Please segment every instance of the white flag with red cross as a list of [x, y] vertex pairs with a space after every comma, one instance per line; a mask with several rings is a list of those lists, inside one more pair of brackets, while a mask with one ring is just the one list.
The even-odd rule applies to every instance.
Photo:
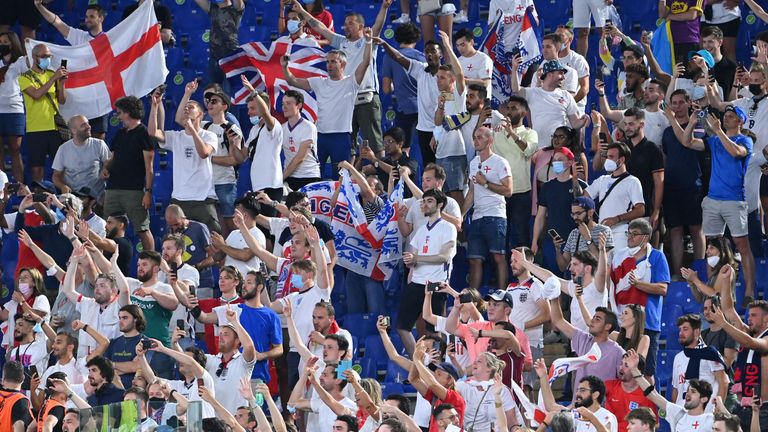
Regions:
[[28, 53], [36, 44], [45, 43], [52, 52], [52, 69], [58, 68], [63, 58], [67, 60], [68, 77], [65, 81], [67, 101], [59, 106], [62, 116], [66, 121], [72, 116], [79, 114], [89, 118], [99, 117], [113, 111], [115, 100], [128, 95], [143, 97], [164, 82], [168, 73], [157, 20], [152, 2], [146, 0], [134, 12], [112, 29], [97, 36], [88, 43], [76, 46], [61, 46], [29, 39], [26, 42]]

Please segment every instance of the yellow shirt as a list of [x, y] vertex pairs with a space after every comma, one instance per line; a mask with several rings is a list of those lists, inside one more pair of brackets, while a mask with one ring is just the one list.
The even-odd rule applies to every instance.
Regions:
[[[23, 74], [18, 77], [19, 82], [19, 86], [22, 91], [24, 100], [26, 115], [26, 132], [35, 132], [55, 130], [54, 116], [56, 111], [52, 105], [48, 97], [44, 96], [37, 100], [29, 96], [24, 90], [31, 87], [36, 88], [43, 87], [25, 74]], [[43, 85], [53, 78], [54, 72], [46, 69], [43, 73], [37, 73], [31, 69], [27, 72], [33, 74], [39, 81]], [[58, 102], [56, 96], [55, 84], [47, 91], [54, 103], [58, 108]]]
[[494, 134], [493, 152], [504, 158], [509, 164], [513, 181], [513, 193], [523, 193], [531, 190], [530, 168], [530, 160], [532, 156], [536, 151], [538, 147], [538, 137], [535, 130], [520, 126], [514, 130], [515, 134], [527, 144], [525, 150], [521, 150], [517, 143], [510, 138], [507, 138], [507, 134], [503, 131]]

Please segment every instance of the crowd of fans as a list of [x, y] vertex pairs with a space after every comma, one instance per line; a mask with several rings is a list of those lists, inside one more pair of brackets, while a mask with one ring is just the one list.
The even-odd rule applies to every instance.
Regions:
[[[106, 405], [135, 400], [132, 431], [172, 430], [185, 424], [207, 431], [582, 431], [656, 431], [663, 417], [673, 432], [762, 431], [768, 423], [768, 301], [757, 298], [756, 256], [763, 256], [768, 220], [768, 32], [757, 34], [751, 58], [737, 59], [736, 43], [743, 7], [765, 22], [768, 15], [754, 0], [664, 0], [643, 7], [670, 22], [675, 67], [666, 72], [655, 59], [648, 32], [635, 41], [612, 22], [613, 1], [573, 0], [573, 23], [541, 37], [542, 61], [518, 75], [521, 57], [514, 57], [509, 82], [514, 95], [491, 107], [493, 61], [477, 48], [474, 32], [453, 26], [467, 21], [469, 2], [400, 0], [400, 16], [388, 14], [393, 0], [383, 0], [373, 24], [354, 11], [344, 16], [341, 35], [321, 0], [262, 3], [279, 9], [279, 41], [326, 48], [327, 78], [294, 76], [287, 57], [279, 59], [288, 88], [276, 113], [267, 94], [256, 90], [245, 76], [248, 123], [241, 125], [218, 61], [239, 47], [238, 32], [246, 5], [243, 0], [194, 1], [210, 17], [209, 82], [189, 81], [168, 129], [164, 85], [143, 99], [127, 95], [114, 103], [120, 129], [105, 143], [109, 117], [60, 119], [59, 105], [67, 102], [67, 66], [51, 69], [51, 49], [43, 42], [26, 52], [12, 26], [29, 38], [44, 19], [73, 46], [101, 35], [106, 11], [96, 3], [86, 6], [83, 30], [71, 26], [39, 0], [11, 1], [0, 22], [0, 148], [9, 147], [11, 177], [1, 171], [3, 255], [16, 262], [0, 315], [5, 353], [0, 392], [0, 430], [74, 431], [108, 429], [82, 414]], [[395, 203], [404, 250], [398, 271], [384, 278], [340, 268], [332, 226], [316, 217], [304, 186], [341, 175], [352, 177], [368, 224], [384, 210], [398, 181], [405, 184], [405, 200]], [[160, 150], [170, 152], [173, 182], [170, 202], [163, 204], [163, 236], [150, 231], [156, 158]], [[514, 30], [532, 0], [490, 0], [488, 20]], [[564, 391], [554, 391], [545, 354], [557, 357], [586, 357], [586, 364], [568, 371]], [[397, 379], [383, 382], [374, 370], [352, 367], [378, 347]], [[338, 311], [374, 318], [379, 338], [357, 338], [360, 328], [346, 328]], [[176, 44], [170, 9], [155, 1], [163, 45]], [[380, 93], [396, 96], [395, 126], [383, 131]], [[675, 281], [697, 307], [669, 316]], [[599, 34], [599, 65], [590, 72], [588, 39], [592, 20]], [[317, 121], [309, 120], [301, 90], [315, 94]], [[380, 33], [394, 17], [394, 48]], [[238, 194], [239, 175], [250, 177], [250, 193]], [[672, 364], [669, 378], [659, 373], [661, 359]], [[735, 295], [741, 273], [745, 294]], [[417, 2], [419, 26], [410, 21]]]

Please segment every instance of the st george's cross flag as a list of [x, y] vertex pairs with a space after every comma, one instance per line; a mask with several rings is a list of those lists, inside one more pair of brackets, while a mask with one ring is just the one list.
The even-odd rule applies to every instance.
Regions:
[[32, 40], [26, 40], [27, 52], [31, 52], [32, 48], [38, 44], [43, 43], [48, 46], [52, 54], [52, 69], [57, 69], [62, 59], [67, 59], [68, 77], [65, 81], [67, 99], [66, 103], [60, 105], [61, 116], [66, 120], [75, 115], [83, 115], [89, 119], [104, 115], [112, 111], [116, 100], [125, 96], [143, 97], [159, 85], [163, 84], [168, 73], [157, 20], [152, 2], [144, 2], [130, 15], [110, 30], [97, 36], [87, 43], [75, 46], [63, 46]]

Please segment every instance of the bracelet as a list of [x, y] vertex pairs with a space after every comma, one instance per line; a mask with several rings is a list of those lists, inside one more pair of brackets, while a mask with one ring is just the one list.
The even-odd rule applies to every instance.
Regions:
[[545, 427], [549, 427], [549, 425], [546, 421], [542, 421], [541, 424], [543, 424]]
[[640, 378], [644, 376], [641, 374], [637, 375], [633, 375], [635, 376], [631, 377], [635, 379]]
[[495, 402], [495, 407], [497, 408], [501, 408], [503, 404], [500, 402]]
[[478, 337], [480, 338], [484, 337], [482, 335], [482, 330], [479, 330]]
[[89, 326], [86, 324], [84, 325], [82, 330], [85, 332], [87, 332]]
[[647, 396], [652, 392], [654, 391], [654, 385], [652, 384], [645, 389], [644, 389], [643, 393], [646, 397]]
[[605, 95], [605, 93], [598, 93], [599, 98], [600, 97], [604, 97]]

